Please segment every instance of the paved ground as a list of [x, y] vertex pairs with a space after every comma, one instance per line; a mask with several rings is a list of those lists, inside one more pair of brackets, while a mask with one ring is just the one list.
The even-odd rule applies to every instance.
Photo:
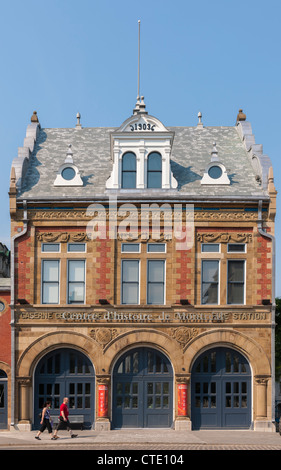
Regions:
[[72, 440], [66, 430], [59, 433], [60, 437], [57, 441], [51, 441], [46, 430], [41, 436], [40, 442], [35, 439], [36, 431], [26, 432], [18, 432], [20, 431], [8, 432], [0, 431], [0, 450], [63, 450], [67, 449], [72, 450], [97, 450], [102, 452], [109, 451], [136, 450], [147, 451], [151, 450], [159, 452], [167, 450], [181, 451], [190, 450], [281, 450], [281, 437], [279, 433], [271, 432], [237, 431], [176, 431], [169, 429], [152, 430], [142, 429], [139, 430], [133, 429], [128, 430], [118, 430], [106, 432], [86, 431], [77, 431], [78, 437]]

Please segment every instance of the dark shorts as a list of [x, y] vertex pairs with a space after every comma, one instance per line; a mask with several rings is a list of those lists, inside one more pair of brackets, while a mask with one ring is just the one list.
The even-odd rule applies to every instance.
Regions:
[[67, 418], [67, 421], [64, 421], [62, 417], [59, 417], [59, 419], [56, 429], [57, 431], [61, 429], [67, 429], [68, 431], [72, 428], [71, 427], [69, 420]]
[[43, 431], [47, 428], [49, 433], [51, 434], [52, 432], [52, 428], [51, 423], [49, 419], [44, 418], [43, 422], [40, 429], [40, 432], [45, 432]]

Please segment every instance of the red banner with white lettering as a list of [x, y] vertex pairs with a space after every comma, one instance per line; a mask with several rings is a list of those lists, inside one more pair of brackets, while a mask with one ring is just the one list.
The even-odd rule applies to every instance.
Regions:
[[178, 416], [187, 416], [187, 384], [178, 384]]
[[107, 417], [108, 415], [108, 386], [106, 385], [99, 385], [98, 388], [98, 416], [101, 417]]

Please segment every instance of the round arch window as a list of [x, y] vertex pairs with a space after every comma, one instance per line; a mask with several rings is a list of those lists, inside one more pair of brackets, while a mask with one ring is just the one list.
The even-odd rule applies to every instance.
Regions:
[[208, 172], [209, 176], [213, 179], [217, 179], [221, 177], [222, 175], [222, 170], [219, 166], [215, 165], [211, 167]]
[[3, 312], [5, 309], [5, 305], [1, 300], [0, 302], [0, 312]]
[[75, 176], [76, 174], [75, 170], [71, 167], [67, 167], [63, 169], [61, 174], [64, 179], [68, 181], [72, 180]]
[[215, 180], [216, 180], [221, 177], [222, 173], [222, 170], [220, 166], [214, 165], [213, 167], [212, 165], [208, 172], [209, 176]]

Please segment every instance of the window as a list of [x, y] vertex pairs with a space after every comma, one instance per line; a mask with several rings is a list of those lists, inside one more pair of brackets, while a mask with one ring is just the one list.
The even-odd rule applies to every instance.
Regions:
[[136, 243], [123, 243], [122, 245], [121, 252], [124, 253], [139, 253], [140, 251], [140, 244]]
[[139, 304], [139, 260], [122, 260], [122, 304]]
[[202, 260], [202, 271], [201, 280], [202, 278], [201, 290], [202, 304], [218, 304], [219, 277], [219, 260]]
[[60, 252], [60, 244], [58, 243], [42, 243], [41, 250], [43, 252]]
[[86, 244], [84, 243], [69, 243], [67, 247], [67, 251], [70, 252], [85, 252], [86, 250]]
[[147, 252], [150, 253], [165, 253], [166, 251], [166, 245], [162, 243], [148, 243], [147, 246]]
[[162, 188], [162, 158], [160, 154], [156, 152], [152, 152], [148, 157], [147, 166], [147, 187], [150, 188]]
[[202, 253], [211, 252], [220, 252], [220, 244], [210, 243], [202, 243], [201, 247], [201, 251]]
[[136, 188], [136, 156], [133, 152], [128, 152], [123, 155], [122, 162], [122, 188], [126, 189], [135, 188]]
[[209, 176], [213, 179], [217, 179], [221, 177], [222, 175], [222, 170], [219, 166], [215, 165], [213, 166], [211, 166], [208, 171]]
[[62, 178], [68, 181], [72, 180], [75, 176], [76, 174], [75, 170], [71, 167], [67, 167], [63, 169], [61, 173]]
[[43, 260], [42, 263], [42, 304], [59, 304], [59, 260]]
[[79, 303], [85, 303], [85, 260], [69, 260], [68, 263], [68, 304]]
[[244, 244], [235, 243], [231, 244], [228, 244], [227, 249], [228, 253], [245, 253], [246, 251], [246, 245]]
[[245, 261], [243, 260], [228, 260], [228, 281], [227, 304], [244, 304], [244, 295]]
[[165, 304], [165, 260], [148, 260], [147, 279], [147, 304]]

